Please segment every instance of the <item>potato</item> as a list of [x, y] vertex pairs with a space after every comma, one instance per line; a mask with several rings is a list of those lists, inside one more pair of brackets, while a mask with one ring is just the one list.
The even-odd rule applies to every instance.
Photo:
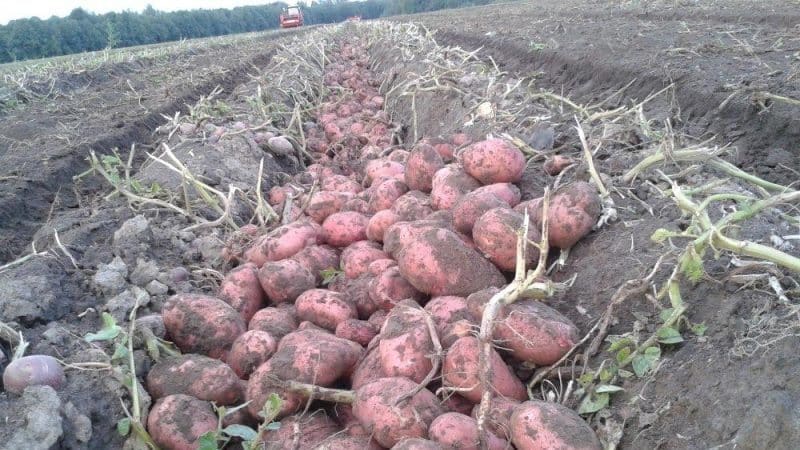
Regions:
[[259, 330], [253, 330], [243, 333], [233, 344], [228, 357], [226, 361], [240, 379], [247, 380], [253, 371], [271, 357], [277, 347], [277, 340], [267, 332]]
[[381, 329], [386, 320], [388, 316], [388, 312], [383, 310], [378, 310], [370, 316], [368, 320], [371, 323], [379, 329]]
[[291, 258], [297, 261], [302, 266], [314, 275], [317, 285], [323, 281], [323, 272], [329, 270], [334, 270], [339, 268], [340, 261], [340, 257], [335, 248], [325, 245], [313, 245], [305, 248], [296, 254]]
[[399, 267], [393, 265], [377, 276], [370, 282], [369, 291], [369, 295], [374, 304], [379, 308], [389, 311], [393, 308], [397, 302], [406, 299], [412, 299], [419, 301], [423, 299], [424, 295], [416, 289], [407, 279], [402, 276]]
[[390, 268], [397, 265], [396, 261], [390, 258], [376, 260], [369, 264], [368, 273], [373, 276], [378, 276]]
[[431, 205], [430, 197], [422, 192], [418, 191], [410, 191], [397, 199], [392, 206], [391, 209], [401, 221], [410, 221], [421, 220], [433, 213]]
[[362, 214], [348, 211], [333, 214], [326, 219], [322, 226], [322, 239], [327, 243], [335, 247], [345, 247], [355, 242], [367, 239], [366, 230], [369, 219]]
[[201, 294], [190, 294], [184, 293], [175, 295], [169, 298], [162, 308], [162, 316], [167, 332], [176, 346], [186, 353], [198, 353], [214, 358], [225, 359], [232, 344], [246, 329], [243, 319], [230, 305], [214, 297]]
[[500, 139], [488, 139], [471, 145], [464, 150], [461, 156], [465, 172], [477, 179], [484, 184], [502, 183], [507, 182], [514, 183], [520, 180], [526, 164], [525, 158], [521, 151], [504, 140]]
[[376, 345], [372, 348], [367, 348], [365, 354], [358, 362], [350, 378], [350, 384], [352, 389], [356, 391], [363, 386], [380, 378], [387, 377], [383, 372], [380, 357], [380, 352]]
[[548, 213], [549, 227], [549, 241], [551, 245], [563, 249], [570, 248], [582, 238], [589, 233], [602, 213], [602, 206], [600, 198], [595, 188], [587, 182], [577, 182], [560, 189], [552, 198]]
[[228, 365], [216, 359], [194, 354], [183, 355], [163, 358], [154, 365], [147, 375], [146, 380], [147, 391], [155, 400], [169, 395], [180, 394], [190, 395], [198, 399], [214, 402], [219, 405], [235, 405], [242, 397], [242, 390], [238, 376]]
[[543, 165], [543, 169], [548, 175], [555, 176], [559, 174], [567, 167], [573, 164], [573, 160], [567, 156], [559, 155], [550, 155], [545, 161]]
[[[472, 336], [466, 336], [459, 339], [449, 348], [442, 367], [443, 385], [460, 388], [473, 388], [469, 390], [459, 391], [460, 395], [476, 403], [480, 402], [483, 391], [480, 380], [479, 364], [480, 344], [477, 338]], [[501, 396], [519, 400], [527, 400], [527, 391], [522, 383], [505, 363], [497, 352], [493, 349], [491, 359], [492, 372], [489, 382], [494, 392]]]
[[[495, 396], [490, 401], [486, 424], [487, 429], [491, 430], [494, 434], [507, 440], [511, 440], [511, 418], [514, 412], [521, 402], [516, 400]], [[475, 419], [477, 418], [481, 404], [475, 404], [472, 410], [471, 416]]]
[[458, 147], [469, 144], [473, 140], [470, 136], [464, 133], [456, 133], [451, 136], [451, 141], [454, 145]]
[[155, 443], [161, 448], [168, 450], [196, 450], [199, 446], [198, 440], [203, 434], [216, 430], [218, 425], [218, 418], [209, 402], [200, 400], [190, 396], [181, 394], [167, 396], [158, 400], [150, 411], [147, 418], [147, 430]]
[[399, 217], [391, 209], [387, 209], [376, 212], [370, 219], [367, 228], [367, 238], [376, 242], [383, 242], [385, 232], [390, 226], [399, 221]]
[[392, 447], [391, 446], [391, 450], [444, 450], [444, 447], [430, 440], [419, 438], [407, 438], [409, 439], [404, 439]]
[[350, 319], [357, 319], [358, 315], [355, 305], [341, 294], [333, 291], [321, 289], [312, 289], [305, 292], [298, 297], [295, 303], [298, 319], [309, 321], [317, 325], [330, 331], [334, 331], [339, 324], [344, 321]]
[[383, 374], [390, 377], [405, 377], [417, 383], [421, 382], [432, 369], [432, 361], [430, 357], [434, 349], [423, 311], [411, 300], [406, 300], [397, 304], [395, 308], [390, 311], [380, 333], [379, 349]]
[[305, 210], [306, 214], [317, 223], [322, 224], [326, 218], [333, 214], [341, 211], [345, 203], [352, 198], [353, 194], [348, 192], [319, 191], [312, 195]]
[[423, 143], [415, 145], [406, 162], [405, 177], [405, 182], [410, 189], [425, 192], [430, 192], [432, 188], [432, 180], [435, 173], [439, 170], [444, 167], [444, 162], [441, 156], [433, 146]]
[[347, 339], [366, 347], [370, 342], [378, 333], [378, 328], [368, 321], [355, 319], [348, 319], [338, 324], [335, 331], [335, 335], [344, 339]]
[[334, 174], [323, 178], [320, 186], [322, 191], [344, 192], [348, 192], [356, 195], [364, 189], [355, 181], [343, 175]]
[[371, 191], [368, 203], [369, 203], [370, 212], [375, 213], [392, 207], [396, 200], [406, 193], [408, 189], [404, 182], [394, 179], [388, 179], [381, 182], [375, 186], [374, 190]]
[[406, 378], [398, 378], [381, 378], [359, 388], [356, 392], [355, 400], [353, 404], [353, 413], [368, 430], [374, 433], [373, 437], [381, 445], [385, 447], [391, 447], [404, 438], [427, 437], [429, 424], [443, 412], [438, 400], [435, 395], [426, 389], [422, 390], [409, 399], [402, 403], [398, 404], [399, 399], [416, 388], [417, 384]]
[[465, 319], [474, 321], [474, 318], [470, 312], [465, 298], [456, 296], [442, 296], [433, 298], [426, 304], [424, 309], [431, 315], [439, 335], [443, 333], [445, 326], [458, 320]]
[[516, 185], [509, 183], [494, 183], [476, 189], [473, 193], [489, 193], [493, 194], [505, 202], [511, 207], [514, 207], [520, 203], [521, 199], [521, 193], [519, 189]]
[[462, 414], [469, 415], [475, 407], [476, 404], [460, 395], [453, 393], [449, 393], [447, 397], [443, 399], [442, 404], [445, 409], [450, 412], [454, 412]]
[[354, 342], [339, 338], [327, 332], [311, 329], [305, 329], [288, 334], [279, 342], [277, 350], [269, 360], [257, 368], [251, 375], [246, 388], [246, 396], [250, 413], [256, 416], [271, 393], [276, 393], [282, 398], [281, 417], [297, 411], [306, 401], [303, 395], [285, 391], [276, 384], [275, 380], [291, 380], [328, 387], [351, 371], [363, 352], [362, 347]]
[[500, 313], [493, 335], [501, 347], [509, 349], [509, 353], [517, 360], [526, 361], [541, 366], [551, 365], [557, 361], [572, 347], [577, 343], [579, 339], [577, 327], [568, 319], [550, 307], [538, 301], [530, 299], [523, 299], [506, 306]]
[[376, 260], [386, 259], [390, 256], [384, 252], [379, 244], [369, 241], [360, 241], [352, 244], [343, 250], [341, 257], [341, 267], [344, 273], [347, 278], [356, 278], [361, 275], [368, 272], [369, 264]]
[[495, 208], [507, 208], [508, 204], [492, 193], [485, 191], [476, 190], [461, 197], [455, 204], [452, 209], [453, 215], [453, 225], [456, 230], [466, 235], [471, 235], [474, 224], [485, 212]]
[[466, 336], [474, 336], [477, 332], [480, 326], [476, 320], [466, 319], [459, 319], [445, 325], [442, 330], [440, 337], [440, 342], [443, 349], [447, 350], [459, 339]]
[[[506, 271], [514, 271], [516, 267], [518, 231], [523, 228], [524, 216], [505, 206], [489, 210], [479, 217], [473, 226], [472, 235], [476, 245], [499, 269]], [[535, 269], [539, 256], [538, 250], [532, 243], [528, 243], [526, 251], [526, 269]], [[540, 241], [540, 235], [535, 226], [529, 222], [527, 234], [529, 241], [536, 242]]]
[[410, 153], [406, 150], [402, 149], [398, 149], [391, 152], [387, 158], [388, 160], [400, 163], [406, 163], [408, 159]]
[[270, 189], [268, 197], [268, 203], [273, 206], [278, 206], [282, 205], [286, 198], [288, 189], [287, 187], [279, 186], [275, 186]]
[[45, 385], [53, 387], [55, 389], [60, 389], [66, 382], [65, 374], [58, 360], [50, 356], [44, 355], [29, 355], [14, 360], [6, 366], [3, 375], [3, 386], [6, 391], [14, 394], [21, 395], [27, 387]]
[[351, 211], [367, 215], [371, 214], [369, 203], [365, 200], [357, 197], [353, 197], [344, 204], [341, 209], [342, 212]]
[[257, 448], [262, 448], [272, 450], [287, 450], [314, 449], [328, 438], [340, 431], [336, 423], [327, 416], [323, 410], [319, 410], [310, 414], [289, 416], [280, 421], [280, 427], [273, 431], [268, 431], [259, 443]]
[[257, 330], [267, 332], [277, 340], [279, 340], [286, 335], [297, 329], [298, 323], [296, 317], [296, 312], [294, 305], [284, 304], [279, 307], [269, 307], [258, 311], [249, 322], [248, 326], [248, 330]]
[[451, 209], [459, 198], [463, 195], [481, 186], [479, 181], [466, 173], [461, 167], [453, 165], [448, 165], [436, 172], [432, 180], [431, 201], [433, 208], [438, 210]]
[[395, 176], [404, 174], [405, 168], [403, 164], [385, 159], [376, 159], [368, 162], [365, 167], [365, 175], [364, 180], [365, 186], [370, 186], [373, 182], [388, 179], [394, 179]]
[[[435, 296], [451, 295], [464, 296], [488, 286], [502, 286], [506, 284], [506, 280], [497, 268], [488, 260], [465, 244], [463, 240], [454, 232], [446, 229], [430, 227], [421, 229], [413, 236], [398, 236], [404, 246], [391, 253], [398, 262], [399, 271], [411, 285], [421, 292]], [[384, 247], [389, 243], [388, 239]]]
[[368, 436], [352, 436], [344, 434], [338, 434], [328, 438], [312, 449], [315, 450], [382, 450], [383, 448], [375, 441]]
[[245, 322], [249, 322], [255, 312], [265, 306], [266, 296], [258, 280], [258, 267], [252, 263], [245, 263], [229, 272], [222, 281], [219, 290], [219, 298], [229, 304], [241, 315]]
[[279, 261], [265, 263], [259, 271], [259, 281], [268, 298], [274, 303], [292, 302], [302, 293], [316, 286], [316, 276], [294, 259], [286, 259]]
[[518, 450], [533, 450], [545, 448], [566, 448], [578, 450], [599, 450], [603, 448], [591, 427], [574, 411], [560, 404], [533, 400], [522, 403], [515, 410], [511, 418], [511, 440]]
[[358, 317], [363, 319], [367, 318], [377, 311], [378, 307], [372, 300], [369, 293], [369, 287], [374, 277], [371, 273], [365, 273], [356, 278], [350, 279], [340, 277], [344, 281], [344, 285], [340, 291], [344, 297], [354, 304], [358, 314]]
[[[434, 419], [429, 428], [429, 435], [431, 440], [438, 443], [444, 447], [452, 449], [479, 450], [480, 444], [477, 421], [469, 416], [463, 414], [452, 412], [447, 412]], [[490, 431], [487, 431], [487, 448], [491, 450], [501, 450], [505, 449], [508, 443], [503, 439], [499, 438]]]
[[245, 254], [246, 259], [260, 267], [267, 261], [278, 261], [292, 256], [308, 245], [313, 245], [319, 242], [321, 231], [320, 225], [310, 220], [299, 220], [277, 228], [262, 238], [255, 241], [253, 245]]

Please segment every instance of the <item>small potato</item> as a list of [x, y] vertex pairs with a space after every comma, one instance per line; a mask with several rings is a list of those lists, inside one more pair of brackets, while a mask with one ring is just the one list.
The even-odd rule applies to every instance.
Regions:
[[[487, 211], [475, 221], [472, 231], [473, 239], [478, 248], [500, 269], [506, 271], [514, 271], [516, 267], [518, 231], [523, 228], [524, 216], [507, 207], [494, 208]], [[526, 250], [526, 268], [534, 269], [539, 257], [538, 249], [530, 242]], [[540, 241], [540, 235], [536, 227], [529, 222], [527, 236], [529, 241], [536, 242]]]
[[287, 188], [282, 186], [275, 186], [270, 189], [268, 199], [268, 203], [273, 206], [277, 206], [282, 205], [285, 200], [287, 196]]
[[347, 278], [356, 278], [361, 275], [368, 272], [369, 264], [376, 260], [386, 259], [390, 256], [384, 252], [379, 244], [369, 241], [359, 241], [352, 244], [343, 250], [340, 261], [342, 270]]
[[576, 412], [560, 404], [533, 400], [525, 402], [517, 406], [511, 418], [511, 440], [518, 450], [536, 450], [546, 448], [566, 448], [578, 450], [599, 450], [603, 448], [594, 431]]
[[216, 359], [206, 357], [201, 355], [188, 354], [178, 356], [163, 358], [153, 366], [146, 378], [147, 392], [155, 399], [175, 394], [183, 394], [190, 395], [198, 399], [214, 402], [219, 405], [234, 405], [242, 398], [242, 390], [238, 376], [228, 365]]
[[397, 304], [397, 307], [390, 311], [380, 333], [379, 349], [383, 373], [390, 377], [405, 377], [417, 383], [421, 382], [432, 369], [432, 362], [429, 355], [433, 353], [433, 344], [425, 318], [425, 314], [413, 300], [406, 300]]
[[[478, 450], [480, 447], [480, 439], [476, 420], [467, 415], [453, 412], [447, 412], [434, 419], [429, 428], [429, 435], [432, 441], [436, 442], [446, 448], [454, 449], [473, 450]], [[491, 431], [487, 431], [487, 448], [491, 450], [504, 450], [507, 446], [508, 442], [494, 435]]]
[[30, 355], [14, 360], [6, 366], [3, 375], [3, 386], [6, 391], [18, 395], [22, 394], [27, 387], [45, 385], [53, 387], [55, 389], [60, 389], [66, 382], [65, 374], [58, 360], [50, 356], [44, 355]]
[[279, 307], [270, 307], [259, 310], [250, 321], [248, 325], [248, 330], [257, 330], [267, 332], [277, 340], [279, 340], [286, 335], [297, 329], [298, 325], [296, 317], [296, 311], [294, 305], [284, 304]]
[[439, 170], [444, 167], [444, 162], [441, 156], [433, 146], [424, 143], [420, 143], [414, 147], [410, 154], [406, 163], [405, 178], [405, 182], [410, 189], [425, 192], [430, 192], [432, 188], [432, 180], [435, 173]]
[[431, 205], [430, 197], [422, 192], [418, 191], [410, 191], [397, 199], [392, 206], [391, 209], [401, 221], [410, 221], [421, 220], [433, 213]]
[[452, 394], [448, 394], [443, 400], [442, 404], [445, 409], [450, 412], [454, 412], [467, 415], [471, 414], [472, 411], [476, 405], [471, 401], [467, 399], [460, 395], [454, 393]]
[[378, 333], [378, 328], [368, 321], [355, 319], [348, 319], [338, 324], [335, 331], [335, 335], [344, 339], [347, 339], [366, 347], [369, 343]]
[[416, 289], [407, 279], [402, 276], [399, 267], [392, 266], [373, 279], [370, 284], [369, 289], [369, 295], [374, 304], [387, 311], [391, 310], [397, 302], [406, 299], [412, 299], [419, 301], [423, 299], [424, 295]]
[[327, 243], [335, 247], [346, 247], [355, 242], [367, 239], [366, 230], [369, 218], [359, 213], [349, 212], [341, 212], [330, 215], [324, 222], [322, 226], [322, 239]]
[[459, 319], [445, 325], [442, 330], [440, 338], [440, 342], [443, 349], [447, 350], [460, 338], [468, 336], [474, 336], [480, 326], [476, 320], [466, 319]]
[[450, 139], [454, 146], [460, 147], [468, 144], [473, 140], [470, 136], [464, 133], [457, 133], [452, 135]]
[[342, 192], [348, 192], [353, 194], [357, 194], [363, 190], [363, 189], [358, 183], [344, 175], [338, 175], [334, 174], [323, 178], [321, 185], [321, 190], [325, 191]]
[[294, 259], [286, 259], [279, 261], [265, 263], [259, 271], [259, 281], [268, 298], [274, 303], [279, 303], [292, 302], [302, 293], [316, 286], [316, 276]]
[[269, 359], [275, 351], [277, 347], [277, 340], [267, 332], [258, 330], [245, 331], [233, 344], [227, 360], [228, 364], [240, 379], [247, 380], [250, 374], [259, 366]]
[[455, 204], [452, 209], [453, 215], [453, 225], [456, 230], [466, 235], [471, 235], [473, 227], [478, 218], [488, 211], [495, 208], [507, 208], [508, 204], [492, 193], [485, 191], [476, 190], [461, 197]]
[[230, 305], [214, 297], [201, 294], [184, 294], [175, 295], [169, 298], [162, 308], [162, 316], [167, 332], [176, 346], [186, 353], [198, 353], [214, 358], [225, 359], [232, 344], [246, 329], [243, 319]]
[[297, 261], [302, 266], [314, 275], [318, 286], [323, 281], [323, 277], [322, 273], [327, 270], [338, 269], [340, 262], [340, 258], [337, 250], [332, 247], [325, 245], [313, 245], [305, 248], [296, 254], [291, 258]]
[[[478, 339], [472, 336], [467, 336], [459, 339], [449, 348], [442, 367], [443, 385], [460, 388], [472, 388], [468, 390], [459, 391], [460, 395], [476, 403], [480, 402], [483, 391], [481, 384], [479, 370], [479, 357], [481, 349]], [[527, 392], [524, 386], [496, 351], [492, 349], [491, 363], [492, 371], [489, 383], [495, 393], [501, 396], [519, 400], [527, 400]]]
[[305, 415], [294, 415], [281, 420], [281, 426], [275, 430], [266, 432], [261, 440], [257, 444], [259, 449], [282, 450], [320, 449], [319, 445], [340, 431], [336, 423], [328, 417], [322, 409]]
[[470, 175], [484, 184], [502, 183], [507, 182], [514, 183], [520, 180], [526, 164], [525, 158], [521, 151], [504, 140], [498, 139], [490, 139], [475, 143], [466, 148], [461, 155], [465, 171]]
[[334, 331], [339, 324], [349, 319], [357, 319], [358, 315], [355, 305], [341, 294], [333, 291], [321, 289], [310, 289], [299, 296], [295, 303], [298, 319], [309, 321], [317, 325], [330, 331]]
[[367, 229], [367, 238], [376, 242], [383, 242], [385, 232], [390, 226], [399, 221], [399, 217], [390, 209], [379, 211], [370, 218]]
[[422, 438], [427, 437], [429, 424], [443, 412], [440, 403], [434, 394], [426, 389], [420, 391], [404, 402], [398, 404], [399, 399], [416, 388], [417, 384], [406, 378], [398, 378], [381, 378], [359, 388], [356, 392], [356, 396], [353, 406], [353, 413], [368, 430], [374, 433], [374, 438], [380, 445], [389, 448], [406, 438]]
[[494, 331], [494, 338], [500, 341], [502, 347], [509, 349], [510, 354], [517, 360], [526, 361], [541, 366], [551, 365], [557, 361], [578, 342], [579, 338], [577, 327], [568, 319], [553, 309], [539, 301], [528, 299], [523, 299], [508, 305], [501, 310], [497, 324]]
[[432, 180], [431, 201], [433, 208], [438, 210], [451, 209], [459, 198], [463, 195], [481, 186], [481, 182], [467, 174], [461, 167], [453, 165], [448, 165], [436, 172]]
[[509, 183], [496, 183], [480, 187], [473, 191], [475, 193], [489, 193], [493, 194], [508, 204], [512, 208], [519, 204], [521, 200], [521, 193], [519, 189], [516, 185]]
[[372, 190], [368, 201], [370, 210], [373, 214], [383, 210], [392, 208], [394, 202], [408, 191], [408, 186], [406, 186], [404, 182], [394, 179], [388, 179], [381, 182]]
[[200, 400], [190, 396], [181, 394], [167, 396], [158, 400], [148, 414], [147, 423], [147, 430], [155, 443], [160, 447], [167, 450], [195, 450], [199, 448], [199, 438], [207, 432], [216, 431], [218, 424], [218, 418], [209, 402]]
[[243, 318], [245, 322], [249, 322], [255, 312], [265, 306], [266, 296], [258, 280], [258, 267], [252, 263], [245, 263], [229, 272], [222, 281], [220, 285], [219, 298], [233, 307]]
[[267, 261], [278, 261], [292, 256], [307, 246], [318, 243], [322, 231], [320, 225], [310, 220], [299, 220], [277, 228], [261, 239], [256, 240], [253, 245], [245, 254], [246, 259], [260, 267]]
[[306, 214], [317, 223], [322, 224], [327, 217], [342, 210], [344, 204], [352, 198], [353, 194], [348, 192], [319, 191], [312, 195], [305, 210]]

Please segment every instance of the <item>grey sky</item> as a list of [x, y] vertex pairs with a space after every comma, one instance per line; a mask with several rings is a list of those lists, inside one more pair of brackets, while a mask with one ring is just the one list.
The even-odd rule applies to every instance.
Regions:
[[[0, 24], [6, 24], [11, 20], [36, 16], [42, 19], [46, 19], [54, 15], [61, 17], [68, 15], [75, 8], [80, 7], [90, 12], [101, 13], [129, 10], [140, 12], [150, 3], [155, 9], [163, 11], [170, 11], [194, 9], [232, 8], [238, 6], [265, 4], [270, 3], [274, 0], [116, 0], [112, 1], [108, 0], [2, 0], [0, 8]], [[292, 3], [290, 0], [285, 3]]]

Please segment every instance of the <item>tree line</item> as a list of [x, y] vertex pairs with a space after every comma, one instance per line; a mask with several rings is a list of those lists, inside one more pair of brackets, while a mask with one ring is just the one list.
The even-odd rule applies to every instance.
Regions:
[[[172, 41], [188, 38], [198, 38], [272, 29], [279, 27], [279, 15], [287, 3], [280, 2], [264, 5], [222, 9], [167, 12], [157, 11], [150, 5], [141, 13], [127, 11], [118, 13], [92, 14], [80, 8], [74, 10], [66, 17], [54, 17], [44, 20], [33, 18], [14, 20], [0, 27], [0, 63], [55, 56], [112, 48], [117, 48]], [[386, 16], [492, 3], [493, 0], [371, 0], [355, 2], [336, 0], [315, 1], [302, 8], [306, 24], [337, 23], [357, 14], [366, 20]]]

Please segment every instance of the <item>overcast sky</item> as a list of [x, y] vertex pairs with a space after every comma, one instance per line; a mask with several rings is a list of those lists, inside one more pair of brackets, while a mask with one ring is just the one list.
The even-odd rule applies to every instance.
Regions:
[[271, 3], [273, 0], [113, 0], [0, 0], [0, 24], [6, 24], [11, 20], [36, 16], [44, 20], [54, 15], [61, 17], [68, 15], [72, 10], [79, 7], [94, 13], [104, 13], [112, 11], [121, 11], [128, 10], [140, 12], [150, 3], [156, 10], [169, 11], [196, 9], [232, 8], [238, 6], [264, 4]]

